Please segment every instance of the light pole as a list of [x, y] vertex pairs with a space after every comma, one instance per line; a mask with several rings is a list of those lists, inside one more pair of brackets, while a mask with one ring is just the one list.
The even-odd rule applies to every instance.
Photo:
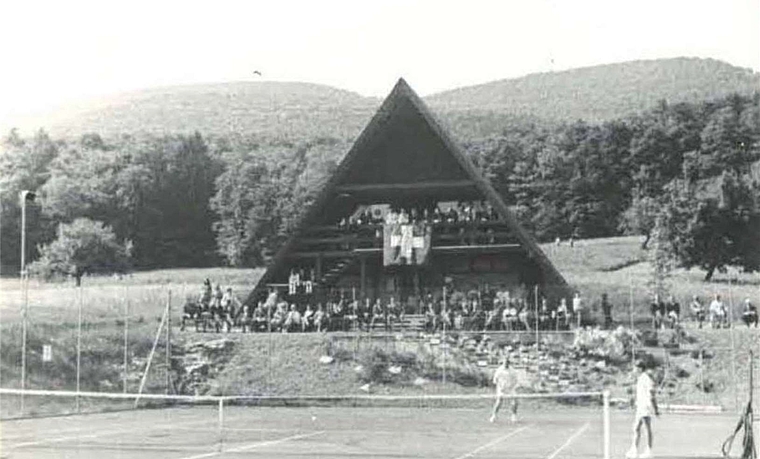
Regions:
[[24, 411], [24, 394], [26, 375], [26, 352], [27, 330], [28, 291], [28, 278], [26, 270], [26, 205], [27, 201], [33, 201], [37, 195], [33, 192], [28, 190], [22, 190], [19, 194], [22, 214], [21, 223], [21, 258], [20, 275], [23, 298], [22, 321], [22, 347], [21, 380], [20, 385], [22, 391], [20, 401], [21, 414], [23, 415]]

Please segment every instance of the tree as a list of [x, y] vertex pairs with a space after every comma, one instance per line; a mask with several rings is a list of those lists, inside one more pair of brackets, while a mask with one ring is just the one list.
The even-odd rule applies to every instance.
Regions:
[[756, 184], [749, 183], [748, 179], [727, 172], [719, 179], [690, 185], [678, 179], [668, 186], [668, 200], [664, 210], [667, 216], [668, 235], [669, 241], [678, 260], [686, 269], [696, 266], [706, 270], [705, 280], [709, 281], [716, 270], [723, 273], [729, 265], [740, 267], [746, 272], [760, 271], [760, 210], [758, 206], [758, 192]]
[[652, 236], [652, 232], [655, 227], [656, 220], [661, 211], [662, 207], [656, 198], [651, 197], [638, 192], [634, 192], [634, 196], [630, 207], [622, 214], [621, 218], [620, 229], [629, 234], [639, 234], [645, 236], [640, 248], [646, 250]]
[[672, 271], [675, 266], [675, 259], [669, 235], [669, 226], [666, 222], [667, 218], [666, 214], [660, 213], [654, 218], [655, 222], [651, 230], [651, 238], [653, 241], [653, 246], [648, 255], [651, 268], [651, 276], [648, 283], [652, 296], [657, 295], [661, 298], [665, 297], [669, 290], [670, 284], [669, 280], [672, 274]]
[[125, 272], [128, 268], [131, 255], [131, 242], [120, 243], [110, 227], [100, 222], [83, 218], [79, 218], [68, 224], [64, 223], [60, 224], [58, 238], [40, 248], [41, 257], [29, 266], [31, 272], [46, 278], [50, 278], [56, 275], [70, 275], [75, 278], [77, 287], [81, 284], [81, 279], [83, 275], [91, 273], [112, 274]]

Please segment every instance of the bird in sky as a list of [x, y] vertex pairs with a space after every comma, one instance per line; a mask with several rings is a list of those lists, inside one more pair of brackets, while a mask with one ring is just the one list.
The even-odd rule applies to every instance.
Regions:
[[254, 69], [253, 74], [260, 76], [262, 76], [262, 74], [259, 70], [255, 70]]

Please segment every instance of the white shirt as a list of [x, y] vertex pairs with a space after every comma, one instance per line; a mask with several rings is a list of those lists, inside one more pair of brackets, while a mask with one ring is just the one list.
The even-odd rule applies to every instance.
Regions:
[[512, 368], [508, 368], [503, 366], [499, 366], [494, 373], [493, 380], [499, 394], [512, 393], [516, 388], [518, 386], [519, 378], [516, 370]]
[[576, 313], [580, 311], [581, 309], [581, 297], [577, 296], [573, 298], [572, 303], [573, 312]]
[[722, 301], [718, 300], [713, 300], [710, 305], [709, 307], [710, 313], [719, 316], [723, 315], [724, 311], [724, 306]]
[[637, 381], [636, 390], [636, 414], [637, 418], [644, 417], [650, 417], [654, 415], [655, 411], [652, 399], [655, 389], [654, 382], [650, 376], [646, 372], [642, 372]]

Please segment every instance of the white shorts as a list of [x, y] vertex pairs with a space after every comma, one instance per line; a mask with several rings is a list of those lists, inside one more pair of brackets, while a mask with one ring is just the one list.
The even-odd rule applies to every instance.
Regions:
[[643, 406], [645, 407], [636, 407], [635, 423], [638, 423], [639, 420], [643, 418], [652, 418], [654, 415], [654, 411], [653, 407], [647, 406]]
[[501, 398], [504, 397], [511, 397], [517, 395], [516, 388], [507, 388], [497, 387], [497, 397]]

